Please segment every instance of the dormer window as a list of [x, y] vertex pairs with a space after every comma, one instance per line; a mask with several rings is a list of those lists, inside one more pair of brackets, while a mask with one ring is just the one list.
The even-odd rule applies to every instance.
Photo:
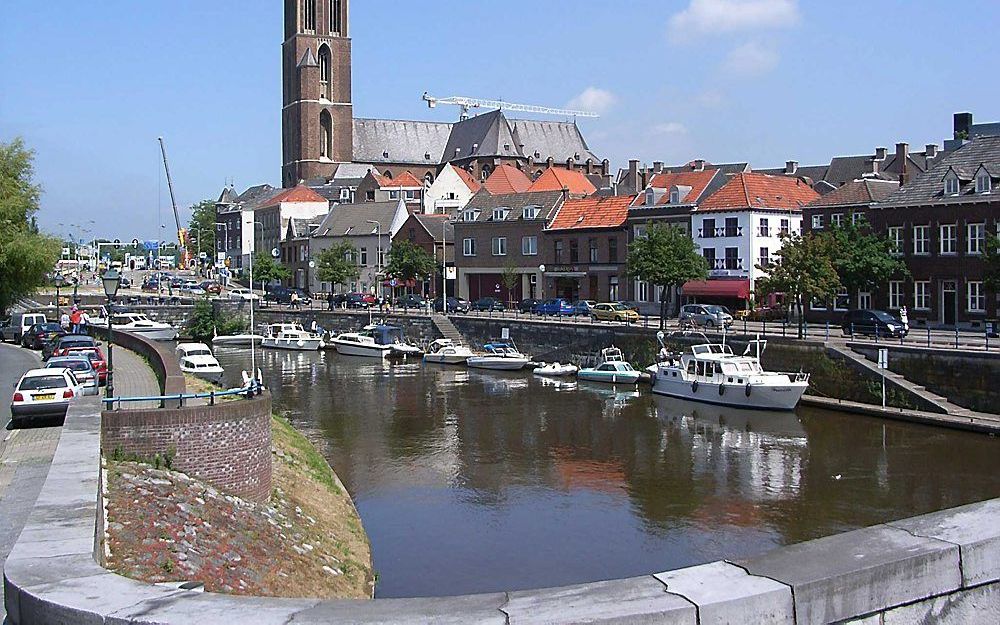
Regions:
[[506, 207], [498, 207], [493, 210], [492, 217], [492, 221], [501, 221], [506, 220], [510, 212], [510, 209]]
[[472, 209], [463, 211], [462, 220], [465, 222], [473, 222], [477, 220], [480, 214], [478, 210]]
[[674, 204], [679, 204], [681, 201], [680, 190], [676, 188], [670, 190], [669, 203]]
[[532, 205], [530, 206], [526, 206], [523, 211], [522, 218], [528, 220], [537, 219], [540, 209], [541, 208], [537, 206]]
[[981, 171], [976, 178], [976, 193], [990, 193], [992, 184], [990, 175], [986, 171]]
[[653, 189], [649, 189], [646, 191], [645, 202], [646, 205], [653, 205], [655, 202], [655, 193]]
[[960, 185], [958, 177], [952, 173], [947, 176], [944, 181], [944, 195], [957, 195], [960, 189]]

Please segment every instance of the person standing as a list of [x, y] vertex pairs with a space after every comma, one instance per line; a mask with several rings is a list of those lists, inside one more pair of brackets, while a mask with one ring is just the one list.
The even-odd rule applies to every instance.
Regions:
[[80, 334], [81, 313], [77, 306], [73, 305], [69, 318], [71, 329], [71, 333], [76, 334]]
[[297, 291], [292, 291], [290, 298], [290, 307], [296, 310], [299, 310], [300, 306], [300, 300]]
[[70, 330], [70, 315], [65, 311], [63, 311], [60, 317], [59, 322], [61, 327], [68, 333]]

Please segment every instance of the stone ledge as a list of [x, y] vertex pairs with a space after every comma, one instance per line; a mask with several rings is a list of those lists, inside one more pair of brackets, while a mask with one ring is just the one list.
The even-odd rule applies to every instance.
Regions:
[[548, 589], [511, 592], [507, 604], [501, 609], [508, 616], [510, 625], [554, 623], [586, 623], [607, 625], [616, 624], [634, 624], [697, 625], [696, 607], [683, 598], [667, 592], [662, 584], [650, 576]]
[[727, 562], [716, 562], [708, 564], [656, 574], [656, 578], [665, 585], [668, 592], [681, 595], [697, 607], [699, 625], [723, 625], [733, 623], [793, 623], [794, 604], [790, 587], [768, 578], [749, 575], [746, 570]]

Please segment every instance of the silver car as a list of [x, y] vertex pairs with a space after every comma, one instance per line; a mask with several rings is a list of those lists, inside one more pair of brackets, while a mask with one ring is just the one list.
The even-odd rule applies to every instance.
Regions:
[[733, 317], [725, 307], [717, 305], [705, 304], [689, 304], [683, 306], [679, 316], [679, 320], [682, 327], [699, 327], [712, 329], [719, 328], [728, 328], [732, 326]]
[[90, 359], [86, 356], [60, 356], [51, 358], [46, 364], [46, 368], [67, 369], [71, 370], [74, 376], [80, 384], [84, 391], [85, 395], [99, 395], [99, 376]]

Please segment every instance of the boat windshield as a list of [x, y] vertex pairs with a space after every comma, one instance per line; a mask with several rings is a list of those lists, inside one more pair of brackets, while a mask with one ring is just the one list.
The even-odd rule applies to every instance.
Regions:
[[697, 345], [692, 347], [692, 352], [696, 355], [733, 355], [733, 351], [728, 345], [714, 344], [707, 344], [705, 345]]

